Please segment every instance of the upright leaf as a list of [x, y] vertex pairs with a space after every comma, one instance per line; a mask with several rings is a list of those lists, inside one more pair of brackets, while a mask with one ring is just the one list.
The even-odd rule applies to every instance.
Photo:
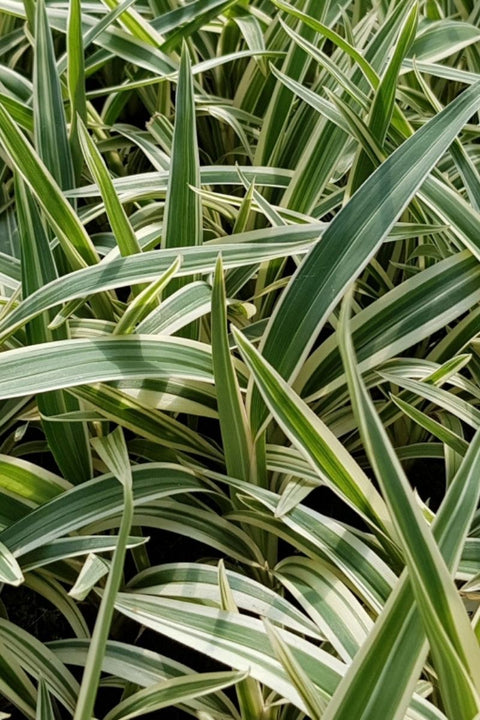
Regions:
[[190, 57], [186, 44], [183, 45], [177, 88], [175, 111], [175, 121], [171, 161], [167, 193], [162, 239], [164, 248], [183, 247], [202, 244], [202, 217], [201, 198], [193, 189], [200, 187], [200, 179], [194, 96]]
[[60, 82], [57, 71], [52, 37], [44, 0], [36, 0], [35, 39], [34, 88], [34, 112], [35, 144], [41, 158], [52, 175], [62, 189], [68, 189], [74, 186], [73, 168], [68, 140], [66, 121]]
[[141, 252], [141, 248], [127, 215], [119, 199], [112, 182], [107, 168], [98, 149], [90, 136], [81, 119], [77, 118], [78, 131], [81, 148], [88, 167], [102, 195], [107, 215], [122, 257]]
[[[77, 400], [60, 391], [39, 394], [37, 400], [39, 410], [43, 417], [42, 424], [51, 451], [64, 477], [74, 483], [82, 482], [92, 477], [92, 466], [86, 425], [79, 423], [71, 423], [66, 421], [62, 423], [49, 422], [48, 417], [79, 409]], [[23, 296], [27, 297], [50, 281], [54, 280], [57, 274], [47, 234], [36, 206], [28, 189], [18, 175], [15, 183], [18, 222], [22, 253], [22, 282]], [[65, 326], [53, 332], [48, 329], [49, 316], [47, 312], [32, 320], [27, 327], [27, 338], [31, 344], [47, 342], [54, 339], [66, 340], [69, 335]]]
[[[418, 6], [416, 1], [406, 15], [404, 23], [400, 30], [397, 42], [389, 62], [374, 96], [370, 112], [368, 125], [373, 136], [380, 146], [383, 146], [394, 110], [397, 85], [402, 63], [415, 37], [418, 17]], [[350, 190], [354, 192], [371, 173], [374, 168], [362, 148], [360, 150], [349, 179]]]
[[59, 186], [45, 165], [34, 151], [1, 102], [0, 103], [0, 141], [12, 166], [21, 176], [39, 203], [56, 234], [71, 268], [76, 269], [98, 262], [98, 255], [88, 234], [71, 206], [65, 198]]
[[340, 328], [340, 347], [354, 409], [368, 457], [384, 495], [403, 547], [408, 572], [420, 615], [429, 641], [433, 659], [440, 679], [442, 696], [448, 711], [460, 719], [470, 720], [480, 712], [480, 703], [478, 669], [480, 665], [480, 650], [464, 607], [441, 553], [414, 497], [410, 487], [356, 367], [354, 350], [348, 328], [349, 296], [342, 306]]
[[54, 720], [55, 717], [49, 692], [44, 680], [40, 678], [38, 690], [36, 720]]
[[70, 0], [67, 30], [67, 79], [70, 107], [70, 130], [69, 139], [73, 163], [75, 168], [75, 173], [78, 180], [83, 163], [79, 142], [77, 119], [78, 117], [86, 124], [87, 118], [87, 110], [85, 86], [85, 72], [84, 41], [82, 31], [82, 13], [81, 0]]
[[252, 455], [251, 442], [245, 408], [241, 395], [230, 351], [227, 330], [226, 303], [222, 261], [220, 256], [216, 266], [212, 299], [212, 359], [217, 396], [218, 409], [226, 464], [227, 474], [245, 480], [249, 479], [251, 471], [251, 461]]
[[132, 476], [128, 452], [122, 430], [118, 428], [108, 436], [95, 438], [91, 443], [107, 467], [123, 486], [123, 509], [117, 544], [113, 557], [110, 570], [96, 619], [90, 647], [88, 652], [74, 716], [74, 720], [91, 720], [95, 703], [107, 642], [114, 611], [114, 606], [122, 578], [127, 543], [133, 517], [133, 499]]

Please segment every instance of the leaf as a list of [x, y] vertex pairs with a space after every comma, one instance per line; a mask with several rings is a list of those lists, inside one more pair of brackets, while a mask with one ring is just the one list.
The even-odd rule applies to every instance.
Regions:
[[141, 252], [141, 248], [139, 244], [134, 231], [114, 188], [106, 166], [96, 146], [81, 119], [77, 118], [78, 137], [85, 160], [90, 171], [101, 192], [109, 222], [116, 239], [121, 255], [126, 256]]
[[[349, 283], [358, 275], [379, 246], [401, 212], [406, 206], [430, 171], [480, 103], [478, 86], [472, 86], [407, 140], [375, 171], [331, 223], [321, 242], [310, 254], [295, 274], [277, 306], [267, 329], [262, 346], [262, 354], [284, 378], [290, 378], [297, 373], [326, 319]], [[256, 432], [267, 415], [256, 397], [252, 402], [252, 421]], [[317, 280], [321, 268], [321, 281]]]
[[35, 719], [36, 691], [31, 681], [18, 662], [13, 654], [2, 644], [2, 653], [0, 659], [0, 691], [3, 696], [29, 718]]
[[[175, 121], [170, 169], [162, 234], [162, 244], [163, 248], [183, 247], [203, 244], [201, 198], [193, 189], [200, 187], [200, 175], [195, 114], [195, 104], [189, 52], [185, 41], [182, 48], [175, 109]], [[184, 280], [172, 282], [172, 291], [184, 285]], [[191, 330], [191, 336], [196, 337], [198, 333], [194, 326]]]
[[[79, 537], [67, 537], [47, 542], [41, 546], [32, 551], [27, 553], [20, 558], [20, 565], [26, 570], [31, 570], [57, 561], [63, 559], [69, 559], [80, 555], [84, 555], [114, 550], [117, 542], [117, 536], [111, 535], [85, 536], [83, 535]], [[127, 545], [128, 548], [135, 548], [145, 543], [145, 539], [141, 537], [129, 537]]]
[[[374, 702], [377, 720], [396, 717], [408, 704], [422, 664], [427, 655], [428, 647], [407, 574], [405, 570], [368, 639], [355, 657], [331, 702], [326, 713], [327, 720], [349, 718], [353, 701], [359, 714], [372, 714], [369, 709]], [[480, 489], [476, 480], [480, 458], [480, 433], [477, 433], [433, 523], [433, 533], [451, 572], [455, 573], [478, 499]], [[405, 649], [403, 654], [396, 651], [399, 646]]]
[[[193, 672], [190, 668], [166, 656], [141, 647], [119, 642], [108, 641], [103, 664], [103, 671], [143, 687], [147, 687], [158, 683], [163, 679], [178, 678]], [[185, 703], [186, 708], [195, 711], [202, 711], [220, 714], [225, 717], [239, 719], [234, 707], [225, 694], [221, 692], [213, 694]], [[60, 641], [53, 641], [50, 646], [57, 657], [62, 660], [68, 660], [69, 663], [80, 666], [84, 665], [86, 654], [88, 650], [88, 641], [75, 639]]]
[[105, 720], [125, 720], [180, 703], [184, 703], [212, 692], [216, 692], [237, 683], [245, 677], [245, 672], [227, 672], [197, 673], [163, 681], [137, 692], [121, 702], [105, 716]]
[[252, 450], [246, 413], [228, 344], [225, 288], [223, 277], [223, 267], [220, 255], [216, 266], [212, 296], [212, 359], [217, 395], [217, 401], [227, 472], [231, 476], [246, 480], [250, 478]]
[[348, 331], [348, 302], [343, 303], [341, 321], [341, 349], [354, 409], [369, 458], [388, 505], [405, 553], [406, 564], [417, 604], [430, 645], [435, 665], [441, 680], [442, 694], [447, 707], [454, 708], [459, 717], [471, 718], [480, 706], [476, 677], [474, 668], [480, 660], [480, 651], [473, 635], [469, 620], [439, 549], [413, 497], [407, 480], [391, 446], [385, 431], [380, 422], [356, 368], [353, 347]]
[[134, 331], [135, 325], [139, 325], [138, 332], [142, 332], [142, 324], [145, 318], [156, 308], [159, 296], [164, 288], [166, 288], [173, 277], [181, 266], [181, 257], [180, 255], [160, 277], [140, 292], [132, 301], [124, 312], [115, 329], [114, 334], [127, 334]]
[[[0, 534], [0, 541], [4, 543], [17, 558], [42, 546], [49, 542], [62, 537], [83, 527], [100, 522], [106, 518], [118, 518], [123, 508], [121, 485], [110, 475], [104, 475], [67, 491], [29, 514], [13, 523]], [[155, 463], [139, 465], [132, 468], [134, 503], [140, 505], [172, 494], [205, 490], [204, 484], [197, 480], [192, 472], [179, 466], [168, 464]]]
[[[61, 414], [65, 412], [78, 410], [78, 405], [74, 399], [61, 392], [40, 394], [37, 400], [38, 408], [43, 417], [42, 424], [49, 447], [63, 475], [74, 483], [82, 482], [92, 477], [92, 464], [85, 425], [68, 423], [54, 424], [49, 421], [49, 416]], [[28, 189], [17, 175], [15, 184], [18, 224], [22, 253], [22, 285], [23, 297], [27, 297], [47, 283], [56, 279], [57, 272], [47, 233], [43, 225], [40, 215]], [[40, 343], [56, 339], [67, 339], [67, 333], [64, 328], [53, 333], [48, 330], [49, 313], [45, 313], [30, 322], [27, 326], [27, 338], [30, 343]]]
[[118, 427], [107, 436], [99, 436], [91, 439], [91, 443], [97, 453], [111, 473], [120, 481], [124, 488], [131, 489], [132, 481], [132, 477], [129, 457], [122, 429]]
[[320, 720], [327, 704], [310, 679], [296, 659], [286, 643], [275, 628], [268, 620], [264, 619], [264, 623], [270, 643], [276, 656], [279, 660], [286, 671], [293, 685], [295, 686], [303, 700], [308, 711], [308, 715], [314, 720]]
[[393, 529], [382, 500], [366, 476], [345, 449], [328, 428], [289, 387], [287, 383], [263, 359], [259, 352], [237, 331], [233, 329], [235, 339], [245, 361], [270, 411], [289, 438], [316, 471], [320, 480], [328, 485], [358, 512], [381, 534], [391, 537]]
[[40, 0], [35, 5], [36, 10], [35, 19], [35, 44], [34, 89], [33, 93], [34, 109], [35, 143], [38, 152], [46, 167], [62, 189], [72, 188], [74, 184], [73, 169], [66, 127], [66, 121], [59, 77], [57, 73], [53, 42], [46, 11], [44, 1]]
[[44, 164], [35, 153], [2, 104], [0, 102], [0, 141], [11, 163], [21, 176], [38, 201], [57, 236], [70, 265], [74, 269], [98, 262], [98, 256], [89, 237], [74, 211], [63, 195], [60, 188], [53, 178]]
[[252, 525], [266, 528], [274, 534], [290, 543], [298, 550], [311, 557], [325, 561], [336, 567], [355, 587], [355, 591], [376, 614], [382, 608], [396, 581], [396, 575], [380, 556], [368, 545], [355, 535], [344, 525], [323, 514], [310, 509], [304, 505], [298, 505], [287, 514], [277, 517], [277, 507], [281, 500], [281, 496], [266, 489], [236, 479], [214, 474], [215, 481], [223, 482], [238, 490], [243, 501], [249, 509], [230, 513], [229, 517]]
[[158, 444], [160, 437], [163, 447], [170, 446], [181, 451], [222, 460], [223, 454], [214, 445], [202, 436], [168, 414], [150, 408], [129, 395], [114, 387], [104, 384], [81, 386], [71, 390], [72, 394], [97, 409], [100, 415], [128, 429], [141, 436], [152, 440]]
[[367, 639], [373, 628], [373, 622], [360, 603], [342, 580], [329, 569], [327, 564], [317, 560], [297, 556], [284, 559], [276, 566], [275, 575], [308, 614], [333, 646], [341, 658], [349, 664]]
[[59, 495], [64, 491], [72, 487], [67, 481], [40, 466], [22, 459], [0, 454], [0, 487], [10, 495], [24, 498], [33, 506], [42, 504]]
[[156, 22], [154, 20], [153, 25], [163, 33], [172, 31], [167, 40], [161, 48], [166, 52], [170, 52], [179, 44], [182, 39], [184, 40], [210, 20], [216, 17], [222, 12], [230, 6], [234, 4], [237, 0], [204, 0], [200, 3], [196, 3], [192, 6], [182, 6], [160, 16]]
[[[125, 258], [118, 258], [91, 268], [86, 268], [80, 273], [66, 275], [38, 290], [35, 294], [28, 298], [0, 322], [0, 332], [11, 333], [25, 322], [45, 310], [58, 304], [72, 299], [83, 298], [87, 295], [109, 289], [156, 280], [159, 273], [165, 272], [178, 255], [177, 249], [146, 252]], [[274, 228], [270, 231], [254, 231], [244, 236], [237, 236], [238, 244], [226, 245], [221, 248], [225, 268], [252, 265], [277, 257], [283, 257], [291, 254], [304, 252], [321, 236], [324, 226], [318, 222], [308, 226]], [[183, 248], [182, 253], [182, 265], [177, 274], [183, 276], [213, 272], [220, 247], [216, 245], [205, 245], [197, 248]], [[265, 242], [270, 235], [274, 243]], [[255, 243], [256, 239], [264, 241]]]
[[[241, 671], [249, 670], [250, 676], [270, 687], [301, 709], [304, 704], [270, 649], [263, 623], [259, 620], [245, 616], [187, 602], [149, 597], [138, 594], [120, 594], [115, 605], [121, 613], [152, 629], [187, 645], [195, 642], [196, 649], [210, 655], [214, 651], [218, 660]], [[322, 692], [331, 692], [343, 667], [342, 663], [313, 645], [286, 631], [280, 631], [282, 636], [306, 668], [311, 678]]]
[[[357, 352], [357, 359], [362, 372], [372, 368], [430, 336], [437, 330], [452, 322], [478, 302], [476, 293], [480, 268], [478, 262], [466, 253], [457, 253], [435, 264], [402, 283], [358, 313], [352, 320], [352, 334]], [[345, 386], [345, 380], [339, 360], [338, 337], [336, 332], [316, 349], [308, 359], [299, 375], [296, 386], [302, 390], [302, 395], [308, 399], [331, 392], [336, 388]], [[446, 292], [439, 293], [439, 286]]]
[[[406, 15], [404, 23], [400, 30], [396, 45], [379, 85], [375, 92], [369, 115], [368, 127], [376, 141], [383, 147], [394, 111], [398, 77], [403, 60], [415, 38], [418, 19], [418, 7], [415, 2]], [[368, 163], [364, 150], [360, 150], [351, 175], [349, 179], [350, 188], [354, 191], [364, 182], [372, 170], [372, 166]]]
[[[219, 568], [203, 563], [184, 562], [186, 563], [169, 563], [151, 567], [141, 572], [128, 583], [128, 590], [137, 593], [181, 599], [186, 594], [206, 604], [214, 603], [223, 609], [238, 612], [238, 609], [266, 617], [276, 624], [316, 640], [322, 637], [314, 623], [277, 592], [267, 587], [262, 583], [238, 572], [223, 569], [223, 577]], [[222, 589], [221, 576], [228, 586], [231, 605], [228, 609], [222, 599]]]
[[17, 561], [7, 547], [0, 542], [0, 582], [15, 586], [20, 585], [24, 579], [21, 569]]
[[163, 300], [159, 306], [151, 311], [137, 327], [137, 333], [172, 335], [191, 321], [209, 313], [211, 309], [212, 290], [209, 284], [203, 281], [193, 281], [178, 290], [167, 298]]
[[36, 716], [37, 720], [54, 720], [54, 713], [52, 704], [48, 690], [42, 677], [40, 678], [39, 683], [37, 703], [37, 711]]
[[463, 456], [468, 448], [468, 443], [448, 428], [434, 420], [408, 403], [397, 397], [391, 396], [393, 401], [405, 414], [455, 451]]
[[435, 62], [443, 59], [461, 50], [471, 44], [479, 41], [480, 37], [480, 33], [477, 27], [466, 22], [460, 22], [449, 19], [444, 19], [440, 21], [428, 24], [423, 31], [418, 36], [411, 49], [410, 56], [424, 62]]
[[[125, 178], [117, 178], [113, 181], [115, 189], [120, 193], [132, 193], [136, 199], [140, 199], [144, 195], [148, 196], [154, 193], [165, 192], [168, 185], [169, 171], [134, 174]], [[274, 167], [262, 166], [239, 166], [246, 179], [257, 184], [275, 187], [287, 187], [292, 177], [292, 170]], [[220, 165], [201, 166], [200, 173], [201, 184], [212, 185], [218, 184], [225, 185], [238, 185], [242, 184], [238, 174], [238, 167], [234, 168]], [[97, 185], [89, 185], [66, 192], [66, 197], [77, 198], [95, 197], [101, 195]]]
[[87, 120], [87, 104], [85, 92], [85, 77], [84, 40], [82, 34], [82, 13], [81, 0], [73, 0], [69, 4], [69, 11], [67, 23], [67, 82], [70, 105], [70, 113], [71, 121], [69, 137], [72, 161], [78, 179], [83, 163], [79, 142], [77, 120], [78, 116], [85, 124]]
[[[104, 337], [93, 340], [67, 340], [41, 344], [5, 352], [0, 355], [0, 398], [12, 397], [107, 380], [122, 380], [127, 377], [188, 378], [213, 382], [210, 349], [201, 343], [187, 342], [180, 338], [167, 338], [148, 336], [129, 336]], [[58, 372], [58, 354], [62, 356], [62, 376]], [[35, 374], [31, 373], [35, 366]]]
[[87, 720], [91, 719], [99, 685], [105, 651], [114, 612], [114, 605], [122, 579], [128, 538], [133, 519], [134, 501], [132, 473], [128, 451], [122, 429], [118, 427], [107, 436], [94, 438], [91, 442], [94, 448], [107, 467], [123, 486], [123, 503], [122, 514], [117, 542], [96, 618], [90, 646], [88, 651], [73, 720]]

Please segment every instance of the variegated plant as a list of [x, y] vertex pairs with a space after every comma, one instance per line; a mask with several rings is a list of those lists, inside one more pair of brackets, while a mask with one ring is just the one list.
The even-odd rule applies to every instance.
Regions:
[[[0, 0], [0, 583], [0, 717], [72, 720], [193, 717], [202, 720], [474, 720], [480, 719], [480, 346], [480, 197], [478, 112], [480, 108], [480, 10], [474, 0], [380, 0], [91, 0]], [[35, 631], [35, 602], [55, 609], [47, 638]], [[32, 618], [24, 623], [18, 609], [32, 600]]]

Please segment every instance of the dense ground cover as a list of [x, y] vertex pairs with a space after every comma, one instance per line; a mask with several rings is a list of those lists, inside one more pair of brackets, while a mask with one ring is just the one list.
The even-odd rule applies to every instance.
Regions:
[[471, 720], [480, 717], [480, 516], [477, 511], [480, 489], [480, 199], [478, 111], [480, 107], [479, 5], [470, 0], [366, 2], [362, 0], [92, 0], [61, 2], [0, 0], [0, 605], [0, 717], [126, 720], [133, 717], [261, 720]]

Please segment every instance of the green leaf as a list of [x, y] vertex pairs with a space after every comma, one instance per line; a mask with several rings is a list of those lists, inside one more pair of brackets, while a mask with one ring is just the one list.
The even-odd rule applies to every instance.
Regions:
[[300, 20], [314, 30], [324, 36], [347, 53], [356, 63], [360, 67], [374, 89], [378, 86], [379, 80], [377, 75], [368, 62], [364, 59], [363, 55], [359, 52], [340, 35], [327, 25], [321, 22], [316, 18], [310, 16], [283, 0], [271, 0], [275, 5]]
[[114, 612], [114, 605], [122, 579], [128, 538], [132, 523], [134, 508], [133, 483], [129, 456], [122, 429], [118, 427], [108, 435], [92, 439], [92, 445], [107, 467], [123, 486], [123, 507], [117, 543], [113, 556], [106, 583], [96, 618], [90, 646], [87, 656], [74, 715], [74, 720], [91, 720], [101, 674], [104, 656]]
[[6, 546], [0, 543], [0, 582], [16, 586], [20, 585], [24, 579], [20, 566], [15, 558]]
[[37, 720], [54, 720], [54, 713], [52, 704], [48, 690], [43, 678], [40, 678], [39, 682], [37, 704], [37, 711], [36, 716]]
[[[193, 672], [190, 668], [166, 656], [141, 647], [119, 642], [109, 641], [107, 645], [103, 665], [104, 672], [111, 674], [140, 686], [147, 687], [158, 683], [163, 679], [167, 679], [184, 676]], [[221, 715], [227, 718], [239, 719], [234, 706], [224, 693], [218, 692], [184, 704], [187, 709], [194, 712], [202, 711]], [[76, 639], [61, 641], [50, 642], [50, 647], [58, 658], [83, 667], [88, 649], [88, 641]]]
[[348, 328], [348, 317], [349, 305], [346, 300], [342, 306], [341, 329], [341, 350], [354, 409], [368, 456], [389, 508], [405, 553], [406, 564], [417, 604], [430, 645], [436, 669], [441, 680], [442, 695], [447, 707], [451, 708], [459, 717], [471, 718], [480, 707], [475, 668], [480, 661], [480, 652], [464, 607], [439, 549], [412, 495], [410, 487], [355, 366], [355, 356]]
[[142, 333], [142, 322], [154, 309], [157, 306], [158, 298], [163, 289], [167, 287], [172, 278], [181, 266], [181, 256], [179, 256], [161, 276], [142, 291], [134, 298], [125, 311], [118, 323], [114, 331], [115, 334], [127, 334], [133, 331], [136, 325], [139, 325], [138, 332]]
[[68, 189], [74, 186], [73, 168], [68, 140], [65, 115], [60, 82], [57, 71], [52, 37], [44, 2], [40, 0], [35, 5], [36, 10], [35, 21], [35, 44], [34, 89], [33, 93], [34, 109], [35, 142], [36, 148], [47, 169], [62, 189]]
[[265, 489], [233, 478], [223, 477], [215, 473], [213, 476], [216, 481], [224, 482], [239, 491], [243, 501], [249, 509], [230, 513], [229, 517], [255, 526], [267, 528], [271, 532], [292, 544], [296, 549], [313, 558], [326, 561], [337, 568], [349, 581], [355, 587], [355, 591], [374, 612], [378, 612], [383, 606], [396, 581], [396, 575], [383, 559], [368, 545], [355, 535], [344, 525], [303, 505], [298, 505], [287, 513], [278, 517], [278, 506], [281, 501], [281, 496]]
[[121, 702], [105, 716], [105, 720], [126, 720], [173, 705], [186, 702], [210, 693], [216, 692], [239, 682], [246, 676], [246, 672], [240, 672], [224, 671], [226, 672], [196, 673], [164, 681], [137, 692]]
[[387, 539], [393, 535], [393, 529], [382, 499], [366, 476], [330, 430], [290, 388], [286, 382], [263, 359], [259, 352], [237, 331], [233, 330], [238, 346], [269, 409], [285, 433], [317, 472], [321, 480], [328, 485], [362, 515], [381, 535], [385, 533]]
[[0, 458], [0, 488], [4, 489], [8, 494], [25, 498], [30, 504], [35, 506], [44, 503], [72, 487], [69, 482], [40, 466], [22, 459], [2, 454]]
[[292, 683], [299, 693], [307, 709], [309, 717], [313, 720], [320, 720], [326, 707], [326, 701], [318, 692], [315, 686], [296, 659], [287, 644], [272, 624], [265, 618], [264, 623], [270, 643], [276, 656], [279, 660], [287, 673]]
[[137, 593], [181, 599], [187, 593], [191, 597], [208, 604], [214, 604], [225, 609], [238, 612], [238, 609], [266, 617], [276, 624], [280, 625], [294, 632], [300, 633], [318, 641], [322, 636], [314, 623], [282, 596], [262, 583], [232, 570], [224, 570], [224, 579], [228, 584], [232, 606], [228, 609], [222, 601], [222, 589], [219, 576], [220, 570], [208, 564], [188, 562], [189, 563], [171, 563], [151, 567], [141, 572], [128, 583], [128, 590]]
[[[79, 406], [74, 399], [61, 392], [40, 394], [37, 400], [39, 412], [43, 415], [42, 425], [51, 451], [64, 476], [76, 484], [92, 477], [92, 466], [86, 426], [67, 422], [61, 424], [54, 424], [49, 421], [50, 416], [78, 410]], [[18, 225], [22, 254], [22, 289], [24, 299], [47, 283], [56, 279], [57, 272], [47, 233], [43, 225], [40, 215], [28, 189], [19, 176], [15, 179]], [[68, 335], [65, 329], [51, 333], [48, 328], [49, 314], [45, 313], [30, 322], [27, 326], [27, 338], [30, 343], [40, 343], [56, 339], [60, 340], [67, 339]]]
[[192, 281], [162, 301], [160, 305], [154, 309], [138, 324], [137, 333], [171, 335], [192, 321], [210, 312], [211, 308], [212, 293], [211, 286], [203, 281]]
[[[383, 147], [394, 111], [398, 78], [403, 60], [415, 38], [418, 19], [418, 7], [415, 2], [406, 15], [404, 23], [399, 32], [397, 43], [378, 87], [375, 92], [369, 115], [368, 127], [376, 141]], [[350, 188], [354, 191], [363, 183], [372, 171], [372, 167], [365, 156], [365, 152], [360, 150], [351, 175], [349, 179]]]
[[372, 631], [373, 622], [359, 601], [340, 578], [331, 571], [326, 563], [308, 558], [297, 556], [284, 559], [276, 566], [275, 575], [309, 615], [345, 662], [350, 663]]
[[87, 120], [87, 104], [85, 92], [85, 74], [84, 43], [82, 33], [82, 13], [81, 0], [73, 0], [69, 4], [69, 11], [67, 25], [67, 82], [70, 105], [70, 115], [71, 121], [69, 138], [72, 157], [77, 177], [80, 175], [83, 163], [79, 142], [77, 121], [79, 117], [85, 124]]
[[238, 0], [202, 0], [202, 2], [198, 2], [173, 9], [171, 12], [164, 14], [151, 24], [162, 33], [172, 31], [167, 40], [161, 48], [166, 52], [170, 52], [180, 43], [182, 39], [184, 40], [210, 20], [216, 18], [219, 14], [233, 4]]
[[163, 446], [169, 446], [182, 451], [216, 459], [223, 459], [223, 454], [210, 442], [184, 424], [167, 414], [150, 408], [118, 389], [105, 384], [79, 386], [71, 391], [74, 396], [97, 409], [100, 415], [128, 429], [141, 436], [158, 443], [160, 438]]
[[[123, 178], [117, 178], [113, 181], [115, 189], [120, 193], [132, 193], [135, 199], [167, 191], [169, 176], [169, 171], [162, 172], [148, 172]], [[291, 170], [274, 167], [262, 166], [239, 166], [243, 174], [248, 181], [261, 185], [284, 188], [288, 186], [293, 174]], [[217, 165], [201, 166], [200, 173], [201, 184], [212, 185], [218, 184], [223, 185], [238, 185], [242, 184], [238, 174], [238, 167], [233, 168], [228, 166]], [[100, 191], [96, 185], [88, 185], [65, 193], [67, 197], [74, 198], [96, 197], [100, 195]]]
[[63, 195], [60, 188], [44, 164], [36, 154], [2, 104], [0, 102], [0, 141], [12, 165], [18, 172], [31, 190], [46, 216], [57, 236], [70, 265], [74, 269], [98, 262], [98, 256], [89, 237], [74, 211]]
[[109, 222], [116, 239], [121, 255], [128, 256], [142, 251], [132, 226], [112, 184], [110, 176], [101, 155], [81, 119], [77, 117], [77, 124], [79, 141], [87, 165], [101, 192]]
[[[388, 158], [368, 179], [331, 223], [321, 242], [310, 254], [295, 274], [277, 306], [270, 322], [262, 344], [262, 352], [266, 359], [286, 379], [296, 374], [328, 316], [347, 286], [361, 271], [385, 238], [398, 216], [406, 206], [431, 170], [480, 103], [478, 85], [470, 87], [440, 113], [421, 128]], [[266, 413], [257, 396], [253, 401], [252, 416], [254, 429], [258, 430], [265, 419]]]
[[29, 718], [35, 719], [36, 693], [35, 689], [31, 681], [18, 662], [13, 654], [6, 647], [2, 641], [2, 651], [0, 659], [0, 692], [8, 701], [12, 703], [23, 713]]
[[[103, 337], [92, 340], [69, 340], [46, 343], [4, 352], [0, 356], [0, 398], [13, 397], [108, 380], [122, 380], [127, 377], [184, 378], [213, 382], [211, 358], [208, 346], [187, 341], [181, 338], [143, 337], [129, 335], [114, 337]], [[58, 355], [62, 356], [62, 375], [58, 373]]]
[[[81, 555], [110, 551], [114, 550], [118, 538], [114, 535], [105, 536], [99, 535], [96, 536], [67, 537], [47, 542], [34, 550], [23, 555], [20, 560], [20, 565], [26, 570], [31, 570], [63, 559], [67, 559]], [[147, 542], [144, 538], [129, 537], [127, 547], [130, 548], [135, 548]]]
[[[355, 316], [351, 324], [359, 367], [362, 372], [377, 367], [380, 363], [401, 353], [408, 348], [423, 340], [455, 320], [475, 305], [480, 297], [477, 293], [480, 265], [468, 252], [456, 253], [424, 270], [383, 295]], [[308, 400], [345, 386], [345, 380], [339, 360], [338, 337], [336, 332], [316, 349], [308, 359], [298, 377], [296, 386]]]
[[[67, 491], [29, 514], [13, 523], [0, 534], [0, 541], [4, 543], [17, 558], [42, 546], [88, 525], [93, 525], [107, 518], [118, 518], [122, 511], [123, 504], [121, 485], [110, 475], [104, 475]], [[132, 467], [134, 501], [135, 505], [145, 504], [171, 494], [203, 491], [207, 489], [204, 483], [198, 480], [191, 471], [168, 463], [149, 463]]]
[[[360, 717], [371, 717], [383, 720], [396, 717], [407, 705], [428, 651], [424, 630], [415, 603], [407, 572], [405, 571], [368, 638], [350, 666], [326, 712], [327, 720], [347, 720], [351, 715], [351, 707], [354, 702]], [[480, 433], [477, 433], [433, 523], [433, 532], [451, 573], [455, 573], [478, 500], [480, 488], [476, 479], [480, 460]]]
[[[189, 646], [194, 642], [197, 650], [210, 655], [214, 652], [216, 659], [241, 671], [249, 670], [251, 676], [274, 690], [298, 707], [304, 710], [304, 704], [270, 649], [263, 623], [259, 620], [247, 616], [215, 609], [189, 602], [150, 597], [139, 594], [119, 594], [116, 607], [123, 614], [152, 629]], [[318, 688], [319, 692], [330, 694], [338, 681], [344, 665], [317, 647], [282, 629], [281, 634]]]
[[[175, 120], [170, 169], [162, 234], [162, 245], [166, 248], [194, 246], [201, 245], [203, 240], [202, 229], [202, 211], [201, 198], [194, 190], [200, 186], [200, 175], [195, 114], [195, 104], [189, 52], [185, 42], [183, 45], [177, 89], [175, 109]], [[172, 283], [172, 291], [186, 283], [182, 280]], [[199, 334], [194, 325], [192, 329], [192, 338]]]
[[[64, 276], [48, 284], [29, 297], [0, 322], [0, 332], [10, 333], [25, 322], [43, 311], [60, 303], [97, 292], [123, 286], [156, 280], [159, 273], [165, 272], [178, 255], [178, 249], [152, 251], [125, 258], [117, 258], [111, 261]], [[182, 248], [182, 265], [178, 272], [178, 276], [183, 276], [213, 272], [220, 248], [225, 268], [253, 265], [277, 257], [284, 257], [294, 253], [303, 253], [322, 235], [324, 224], [314, 223], [308, 226], [281, 227], [263, 231], [254, 231], [235, 238], [239, 243], [220, 245], [206, 245], [196, 248]]]
[[460, 22], [449, 19], [444, 19], [438, 22], [428, 24], [423, 31], [418, 36], [411, 49], [410, 56], [424, 62], [436, 62], [456, 53], [471, 44], [479, 41], [480, 37], [480, 32], [477, 27], [466, 22]]
[[463, 456], [468, 448], [468, 443], [448, 428], [433, 419], [410, 404], [400, 398], [391, 396], [394, 403], [409, 417], [420, 425], [426, 430], [450, 447], [456, 452]]
[[252, 449], [246, 413], [229, 348], [227, 329], [226, 302], [221, 255], [216, 266], [212, 296], [212, 359], [217, 395], [217, 401], [227, 473], [233, 477], [248, 480], [252, 471], [251, 465]]

